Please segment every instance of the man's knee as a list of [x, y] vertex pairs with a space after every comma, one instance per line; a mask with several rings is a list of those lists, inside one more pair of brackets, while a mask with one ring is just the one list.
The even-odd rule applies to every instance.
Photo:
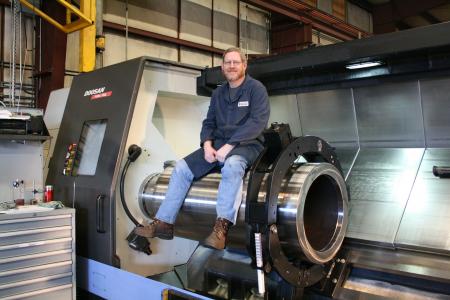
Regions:
[[242, 177], [244, 175], [246, 167], [247, 167], [247, 161], [242, 156], [236, 155], [232, 155], [234, 156], [231, 156], [225, 160], [224, 166], [222, 169], [222, 174], [226, 174], [228, 173], [238, 175]]
[[192, 179], [194, 176], [192, 172], [184, 159], [181, 159], [176, 162], [176, 164], [173, 173], [176, 173], [182, 176]]

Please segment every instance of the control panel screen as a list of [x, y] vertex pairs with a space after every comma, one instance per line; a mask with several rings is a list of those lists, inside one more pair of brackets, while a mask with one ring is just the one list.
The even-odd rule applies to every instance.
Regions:
[[74, 168], [71, 176], [84, 175], [95, 175], [101, 149], [102, 144], [105, 134], [107, 123], [106, 118], [101, 120], [96, 120], [86, 121], [83, 126], [82, 131], [78, 145], [76, 159]]

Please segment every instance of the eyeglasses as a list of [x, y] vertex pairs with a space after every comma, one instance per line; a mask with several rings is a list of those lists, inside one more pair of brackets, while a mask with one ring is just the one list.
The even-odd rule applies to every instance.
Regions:
[[226, 66], [236, 65], [237, 66], [243, 63], [241, 62], [243, 61], [231, 60], [229, 61], [227, 60], [222, 63]]

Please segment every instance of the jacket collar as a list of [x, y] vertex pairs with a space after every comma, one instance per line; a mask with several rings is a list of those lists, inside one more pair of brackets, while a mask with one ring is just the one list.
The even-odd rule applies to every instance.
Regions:
[[[245, 78], [244, 80], [239, 87], [239, 89], [235, 97], [231, 102], [232, 103], [237, 101], [238, 100], [239, 100], [243, 93], [247, 88], [247, 84], [246, 84], [250, 79], [251, 78], [249, 74], [245, 74]], [[225, 87], [224, 91], [223, 89], [224, 96], [227, 96], [229, 91], [230, 86], [228, 82], [224, 85]]]

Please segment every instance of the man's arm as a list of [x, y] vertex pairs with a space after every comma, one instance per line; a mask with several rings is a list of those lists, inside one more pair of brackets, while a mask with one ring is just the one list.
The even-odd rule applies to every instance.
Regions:
[[270, 113], [270, 107], [267, 92], [265, 88], [262, 84], [259, 84], [255, 87], [254, 87], [251, 93], [251, 108], [250, 115], [246, 122], [241, 126], [227, 142], [227, 144], [232, 145], [236, 145], [241, 142], [256, 139], [262, 132], [266, 126], [269, 119]]
[[200, 146], [203, 147], [205, 142], [208, 141], [206, 140], [213, 141], [214, 139], [214, 132], [217, 127], [216, 122], [215, 104], [217, 100], [216, 99], [216, 95], [215, 90], [212, 95], [211, 99], [206, 118], [203, 120], [202, 127], [200, 135]]
[[214, 135], [214, 131], [216, 128], [215, 103], [216, 99], [215, 93], [213, 93], [207, 115], [203, 122], [201, 131], [200, 136], [201, 141], [200, 145], [204, 150], [204, 158], [207, 162], [212, 163], [216, 161], [216, 151], [213, 146]]

